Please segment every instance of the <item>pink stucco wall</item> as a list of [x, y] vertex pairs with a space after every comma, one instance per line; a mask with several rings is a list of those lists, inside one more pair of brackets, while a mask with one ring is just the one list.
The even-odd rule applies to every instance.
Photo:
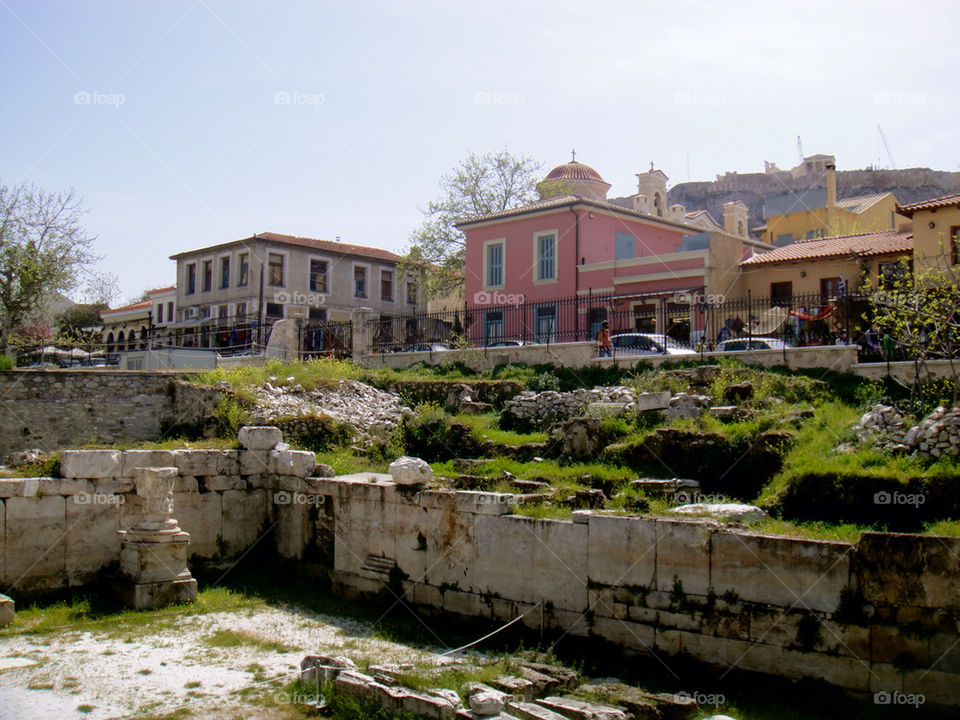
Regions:
[[[575, 209], [579, 219], [579, 258], [577, 251], [575, 220], [569, 208], [560, 210], [467, 229], [465, 291], [468, 306], [475, 306], [477, 294], [483, 291], [484, 243], [491, 240], [504, 239], [504, 284], [497, 290], [507, 295], [523, 295], [527, 302], [559, 298], [573, 297], [577, 290], [612, 288], [614, 276], [649, 274], [704, 267], [703, 259], [674, 260], [670, 257], [682, 243], [684, 233], [666, 226], [658, 226], [586, 208]], [[635, 236], [635, 257], [664, 255], [663, 262], [640, 266], [604, 268], [581, 272], [578, 281], [576, 267], [581, 260], [587, 265], [616, 260], [616, 232], [626, 232]], [[534, 234], [556, 229], [557, 281], [552, 283], [534, 284]], [[673, 290], [699, 286], [703, 280], [684, 278], [667, 278], [648, 283], [619, 286], [617, 292]]]

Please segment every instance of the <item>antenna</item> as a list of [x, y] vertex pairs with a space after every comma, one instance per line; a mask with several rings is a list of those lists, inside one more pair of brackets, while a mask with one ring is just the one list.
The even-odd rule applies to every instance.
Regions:
[[879, 123], [877, 126], [879, 132], [885, 149], [888, 157], [891, 169], [896, 170], [897, 168], [889, 145], [885, 134]]
[[802, 164], [804, 160], [804, 155], [801, 138], [799, 134], [797, 136], [797, 141], [798, 161]]

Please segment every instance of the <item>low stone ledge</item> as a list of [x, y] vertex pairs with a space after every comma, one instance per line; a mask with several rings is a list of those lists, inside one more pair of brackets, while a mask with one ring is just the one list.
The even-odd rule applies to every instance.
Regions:
[[119, 474], [122, 477], [135, 477], [137, 468], [152, 467], [175, 467], [175, 459], [174, 452], [170, 450], [127, 450], [122, 453], [122, 468]]
[[219, 469], [222, 451], [215, 449], [183, 449], [173, 451], [174, 457], [174, 463], [181, 475], [188, 476], [210, 476], [220, 474]]
[[121, 458], [121, 452], [114, 450], [90, 449], [92, 450], [63, 450], [60, 455], [60, 474], [66, 478], [83, 478], [87, 479], [117, 477], [122, 475]]

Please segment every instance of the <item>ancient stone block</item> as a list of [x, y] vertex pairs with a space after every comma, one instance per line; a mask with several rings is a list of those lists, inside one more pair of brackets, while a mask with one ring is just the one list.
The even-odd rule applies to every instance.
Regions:
[[90, 449], [92, 450], [62, 450], [60, 456], [60, 474], [66, 478], [106, 478], [120, 476], [122, 472], [121, 463], [121, 452], [113, 450]]
[[588, 545], [587, 574], [590, 582], [602, 585], [650, 588], [653, 583], [657, 557], [656, 544], [656, 525], [654, 520], [645, 518], [591, 515], [588, 524]]
[[656, 588], [663, 592], [672, 592], [682, 589], [682, 593], [706, 596], [710, 588], [710, 546], [711, 536], [716, 527], [716, 522], [657, 519], [656, 524], [657, 531], [656, 566]]
[[261, 450], [244, 450], [239, 453], [239, 471], [241, 475], [264, 475], [268, 473], [268, 468], [269, 454]]
[[174, 463], [181, 476], [201, 476], [218, 475], [222, 451], [215, 449], [179, 449], [174, 451]]
[[271, 426], [245, 426], [240, 428], [238, 435], [238, 440], [241, 445], [248, 450], [257, 451], [267, 451], [273, 448], [282, 441], [282, 433], [278, 428]]
[[744, 601], [810, 609], [825, 612], [834, 612], [840, 603], [841, 592], [849, 585], [850, 556], [854, 547], [847, 543], [759, 535], [743, 532], [719, 532], [712, 537], [711, 569], [713, 589], [719, 596], [730, 590]]
[[119, 474], [124, 477], [135, 477], [136, 468], [153, 467], [175, 467], [175, 457], [173, 451], [167, 450], [127, 450], [122, 453], [122, 468]]
[[119, 558], [120, 544], [117, 532], [121, 529], [119, 502], [105, 502], [100, 500], [115, 500], [124, 496], [104, 495], [95, 495], [96, 502], [80, 504], [76, 502], [79, 496], [67, 498], [65, 509], [66, 513], [66, 528], [65, 565], [68, 583], [72, 586], [81, 585], [92, 581], [99, 570]]
[[215, 475], [202, 478], [202, 484], [203, 492], [220, 492], [228, 490], [242, 490], [246, 488], [248, 483], [246, 479], [239, 475]]
[[13, 623], [15, 616], [15, 602], [8, 596], [0, 594], [0, 627], [4, 627]]
[[[266, 528], [267, 511], [266, 506], [267, 500], [265, 490], [228, 490], [222, 493], [222, 528], [221, 532], [222, 544], [226, 558], [236, 557], [255, 543]], [[282, 531], [282, 520], [277, 529]]]
[[783, 651], [781, 674], [789, 678], [828, 678], [831, 684], [845, 688], [867, 692], [870, 686], [870, 666], [868, 662], [847, 657], [839, 657], [810, 652], [787, 649]]
[[[214, 558], [219, 552], [218, 542], [222, 531], [222, 518], [221, 497], [219, 493], [174, 493], [174, 506], [173, 515], [179, 527], [190, 534], [189, 552], [191, 556]], [[121, 519], [122, 526], [128, 526], [132, 519], [127, 513], [131, 503], [122, 506]]]
[[67, 498], [60, 496], [9, 498], [5, 500], [6, 512], [6, 586], [19, 590], [42, 591], [64, 587], [66, 583], [65, 560], [65, 523]]

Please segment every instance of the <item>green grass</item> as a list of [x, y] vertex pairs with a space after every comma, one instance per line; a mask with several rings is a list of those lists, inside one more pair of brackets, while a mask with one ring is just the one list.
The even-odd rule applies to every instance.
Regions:
[[499, 415], [494, 413], [480, 415], [472, 415], [462, 414], [454, 417], [455, 421], [468, 425], [472, 430], [473, 436], [480, 441], [489, 441], [502, 445], [522, 445], [527, 443], [544, 442], [548, 441], [548, 432], [532, 432], [524, 433], [501, 429], [498, 424]]
[[293, 652], [299, 648], [272, 641], [265, 640], [249, 632], [228, 630], [218, 630], [203, 641], [207, 646], [216, 648], [245, 647], [254, 647], [268, 652], [283, 653]]
[[122, 609], [111, 601], [96, 597], [78, 598], [70, 602], [60, 602], [50, 605], [28, 605], [18, 609], [14, 623], [0, 630], [0, 637], [16, 635], [34, 635], [38, 636], [72, 630], [82, 630], [101, 633], [114, 637], [132, 634], [137, 635], [160, 631], [169, 627], [170, 619], [176, 617], [263, 607], [265, 603], [260, 599], [236, 592], [225, 587], [202, 589], [195, 603], [169, 606], [158, 610], [142, 611]]
[[573, 511], [571, 508], [551, 503], [522, 503], [515, 508], [515, 514], [535, 519], [571, 520]]

